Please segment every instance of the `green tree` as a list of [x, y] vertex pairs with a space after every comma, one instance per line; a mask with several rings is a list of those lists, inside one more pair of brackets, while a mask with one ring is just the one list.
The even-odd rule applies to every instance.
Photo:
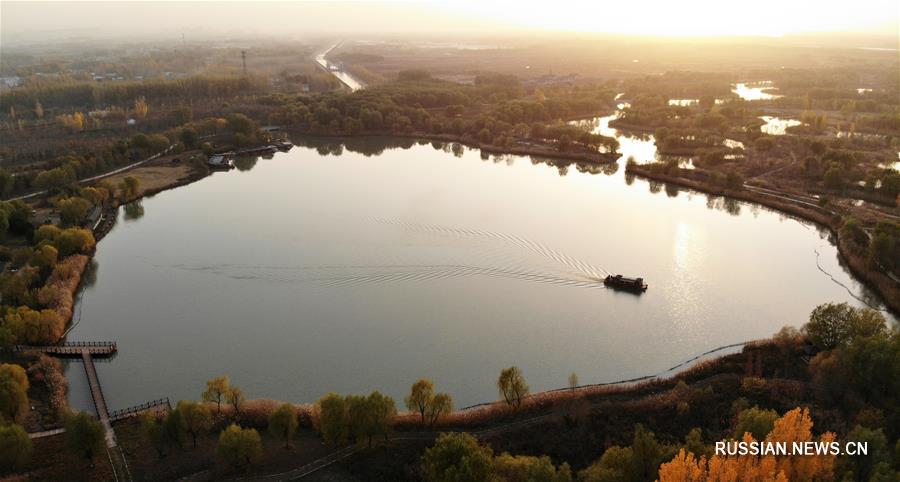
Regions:
[[775, 421], [779, 418], [779, 414], [773, 410], [765, 410], [756, 406], [742, 411], [738, 414], [738, 421], [731, 436], [736, 440], [742, 440], [744, 433], [749, 433], [753, 436], [755, 440], [764, 440], [774, 426]]
[[20, 469], [27, 463], [30, 458], [32, 451], [32, 445], [31, 440], [26, 432], [21, 426], [14, 424], [10, 424], [6, 425], [0, 424], [0, 473]]
[[840, 229], [840, 235], [845, 238], [850, 240], [857, 248], [865, 249], [869, 242], [869, 238], [862, 226], [856, 218], [851, 217], [847, 217]]
[[37, 175], [34, 182], [36, 188], [48, 190], [58, 190], [74, 182], [75, 180], [75, 175], [71, 170], [60, 167], [46, 170]]
[[809, 321], [804, 328], [807, 334], [809, 341], [821, 350], [828, 350], [849, 344], [855, 337], [865, 337], [885, 333], [886, 329], [886, 320], [882, 314], [872, 309], [855, 308], [845, 303], [827, 303], [818, 306], [811, 312]]
[[28, 413], [28, 399], [27, 392], [29, 388], [29, 384], [26, 372], [21, 366], [12, 364], [2, 364], [0, 367], [0, 425], [4, 422], [21, 422]]
[[[655, 480], [660, 464], [665, 460], [667, 449], [658, 443], [653, 433], [644, 429], [642, 425], [638, 424], [635, 429], [634, 437], [631, 448], [632, 452], [631, 470], [632, 480], [639, 481], [651, 481]], [[670, 456], [675, 455], [672, 452]]]
[[178, 136], [179, 141], [182, 142], [187, 149], [194, 149], [197, 147], [199, 140], [199, 135], [196, 130], [190, 127], [187, 127], [180, 130]]
[[169, 412], [163, 421], [163, 436], [166, 443], [182, 448], [185, 435], [187, 431], [183, 412], [174, 409], [173, 411]]
[[208, 407], [193, 401], [182, 400], [178, 402], [175, 410], [180, 413], [183, 423], [184, 429], [191, 435], [194, 449], [197, 447], [197, 436], [211, 429], [213, 423], [212, 414]]
[[425, 379], [420, 379], [413, 384], [409, 395], [404, 399], [406, 407], [410, 410], [420, 414], [422, 424], [424, 425], [426, 420], [426, 412], [434, 397], [434, 387], [432, 381]]
[[202, 394], [202, 400], [208, 402], [215, 402], [217, 405], [217, 413], [220, 412], [222, 402], [230, 390], [230, 382], [227, 376], [222, 376], [209, 380], [207, 383], [207, 389]]
[[65, 424], [65, 445], [68, 450], [88, 460], [92, 460], [95, 455], [103, 450], [105, 439], [105, 430], [102, 424], [85, 412], [79, 412], [68, 417]]
[[695, 426], [685, 437], [684, 449], [694, 454], [696, 458], [705, 457], [708, 459], [707, 460], [713, 456], [713, 451], [710, 446], [703, 443], [702, 434], [702, 430]]
[[322, 398], [317, 402], [318, 420], [318, 429], [327, 445], [336, 446], [346, 441], [349, 434], [347, 433], [348, 425], [348, 415], [347, 404], [344, 398], [335, 393], [329, 393]]
[[529, 393], [529, 388], [522, 375], [518, 367], [514, 366], [502, 370], [499, 378], [497, 384], [500, 393], [508, 405], [520, 408], [523, 398]]
[[160, 153], [170, 146], [170, 141], [167, 137], [161, 134], [155, 134], [148, 137], [148, 153], [154, 154]]
[[159, 457], [161, 458], [165, 456], [165, 450], [164, 419], [156, 413], [148, 412], [144, 412], [140, 417], [140, 431], [143, 438], [156, 450]]
[[872, 266], [880, 270], [895, 271], [900, 267], [900, 223], [895, 223], [887, 221], [880, 221], [876, 226], [869, 248], [869, 261]]
[[633, 455], [631, 447], [612, 446], [606, 450], [600, 458], [589, 467], [578, 473], [578, 480], [581, 482], [619, 482], [631, 480], [629, 476], [633, 462]]
[[381, 435], [385, 437], [389, 434], [392, 421], [396, 413], [394, 400], [376, 391], [367, 396], [350, 395], [346, 397], [348, 432], [350, 437], [358, 441], [366, 440], [371, 448], [373, 437]]
[[843, 173], [841, 169], [838, 165], [834, 164], [826, 171], [823, 179], [824, 183], [827, 188], [836, 190], [842, 188], [844, 183], [844, 178]]
[[299, 424], [298, 416], [294, 407], [288, 403], [284, 403], [271, 413], [268, 419], [268, 430], [272, 436], [283, 439], [285, 443], [285, 448], [290, 448], [290, 441], [297, 431]]
[[490, 447], [481, 445], [472, 435], [464, 433], [444, 433], [439, 436], [434, 445], [425, 451], [422, 461], [422, 466], [426, 481], [432, 482], [471, 482], [491, 480], [493, 473], [493, 453]]
[[383, 436], [386, 440], [390, 433], [393, 421], [397, 413], [395, 402], [391, 397], [384, 395], [377, 391], [373, 391], [367, 398], [366, 405], [368, 411], [365, 435], [368, 439], [368, 443], [371, 448], [372, 437], [377, 436]]
[[244, 114], [236, 113], [227, 116], [228, 127], [236, 134], [250, 135], [254, 133], [256, 129], [254, 122]]
[[79, 197], [72, 197], [62, 200], [57, 203], [57, 207], [60, 212], [60, 218], [64, 225], [78, 225], [85, 218], [92, 207], [91, 202]]
[[564, 463], [557, 468], [548, 456], [537, 457], [520, 455], [515, 457], [507, 453], [503, 453], [493, 459], [493, 470], [498, 479], [509, 482], [568, 482], [572, 480], [571, 470], [568, 464]]
[[853, 473], [856, 477], [856, 480], [869, 481], [876, 469], [876, 466], [881, 463], [889, 463], [891, 459], [891, 455], [885, 434], [883, 429], [871, 429], [857, 425], [846, 435], [846, 440], [865, 443], [868, 451], [865, 456], [844, 456], [842, 462], [853, 468]]
[[219, 438], [216, 452], [219, 459], [223, 463], [228, 467], [238, 469], [246, 468], [256, 464], [262, 459], [262, 448], [261, 439], [258, 432], [254, 429], [250, 428], [243, 428], [235, 424], [232, 424], [221, 432]]

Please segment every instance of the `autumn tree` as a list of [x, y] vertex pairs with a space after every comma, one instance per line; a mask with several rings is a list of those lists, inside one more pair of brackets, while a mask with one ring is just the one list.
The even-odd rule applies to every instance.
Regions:
[[126, 201], [135, 197], [138, 195], [140, 188], [140, 180], [132, 176], [126, 176], [119, 185], [120, 197], [122, 201]]
[[491, 480], [493, 473], [493, 453], [490, 447], [481, 445], [476, 438], [469, 434], [463, 433], [444, 433], [439, 436], [434, 445], [426, 450], [422, 459], [422, 467], [426, 480], [430, 482], [485, 481]]
[[64, 258], [76, 253], [87, 254], [92, 253], [96, 245], [96, 241], [91, 231], [83, 228], [72, 227], [61, 231], [53, 239], [52, 244], [58, 251], [60, 257]]
[[[677, 455], [669, 462], [662, 464], [659, 469], [659, 482], [696, 482], [749, 480], [761, 482], [786, 482], [796, 480], [831, 480], [833, 476], [835, 455], [805, 455], [801, 456], [781, 455], [765, 455], [761, 456], [747, 455], [715, 455], [708, 460], [704, 457], [697, 458], [691, 453], [682, 448]], [[788, 443], [813, 441], [812, 430], [813, 423], [806, 409], [795, 408], [774, 422], [772, 429], [766, 437], [766, 442], [783, 442]], [[834, 441], [834, 433], [825, 433], [819, 438], [819, 442], [828, 443]], [[749, 444], [756, 441], [750, 433], [746, 432], [741, 440]]]
[[76, 112], [73, 114], [64, 114], [57, 117], [57, 119], [61, 124], [72, 132], [81, 132], [84, 128], [84, 114], [80, 112]]
[[571, 372], [568, 378], [568, 382], [569, 388], [573, 390], [578, 387], [579, 383], [579, 380], [577, 375], [575, 372]]
[[268, 419], [268, 430], [272, 436], [283, 439], [285, 443], [285, 448], [290, 448], [290, 441], [297, 431], [299, 424], [298, 416], [294, 407], [288, 403], [284, 403], [271, 413]]
[[426, 419], [426, 411], [434, 396], [434, 387], [432, 381], [425, 379], [420, 379], [413, 384], [409, 395], [404, 399], [406, 407], [410, 410], [420, 414], [423, 426]]
[[453, 410], [453, 405], [452, 398], [447, 393], [437, 393], [431, 400], [427, 408], [427, 414], [429, 425], [432, 428], [440, 418], [450, 414]]
[[202, 400], [208, 402], [215, 402], [217, 405], [217, 413], [220, 412], [222, 402], [230, 390], [230, 382], [227, 376], [222, 376], [209, 380], [207, 383], [207, 389], [202, 394]]
[[149, 105], [144, 97], [140, 97], [136, 99], [135, 98], [133, 111], [136, 118], [141, 120], [145, 119], [149, 112]]
[[187, 433], [191, 435], [194, 449], [197, 447], [197, 436], [209, 430], [212, 426], [213, 421], [211, 412], [208, 407], [193, 401], [182, 400], [178, 402], [175, 411], [179, 412], [183, 422], [183, 426]]
[[262, 448], [261, 439], [258, 432], [254, 429], [250, 428], [243, 428], [235, 424], [232, 424], [220, 433], [216, 452], [218, 457], [221, 462], [228, 467], [238, 469], [246, 468], [256, 464], [262, 459]]
[[226, 394], [226, 398], [228, 402], [232, 407], [234, 411], [234, 415], [236, 416], [240, 413], [240, 408], [245, 400], [244, 394], [241, 389], [235, 386], [231, 386]]
[[103, 450], [105, 438], [105, 430], [102, 424], [85, 412], [78, 412], [80, 413], [70, 415], [67, 420], [65, 426], [65, 445], [68, 450], [88, 460], [92, 460], [95, 455]]
[[348, 426], [348, 415], [347, 404], [344, 398], [335, 393], [329, 393], [320, 399], [317, 403], [317, 427], [327, 445], [335, 446], [344, 442], [348, 436], [347, 430]]
[[498, 380], [497, 385], [501, 395], [508, 405], [520, 408], [523, 398], [529, 393], [529, 388], [522, 375], [518, 367], [514, 366], [502, 370]]

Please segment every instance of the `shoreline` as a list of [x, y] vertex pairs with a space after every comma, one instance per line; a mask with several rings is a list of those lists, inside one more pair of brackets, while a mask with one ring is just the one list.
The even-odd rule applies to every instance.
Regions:
[[[900, 313], [900, 296], [896, 297], [896, 302], [883, 292], [878, 282], [870, 279], [874, 273], [864, 268], [865, 261], [847, 254], [848, 250], [845, 241], [840, 238], [834, 215], [825, 214], [824, 209], [820, 208], [814, 210], [800, 206], [790, 202], [780, 202], [751, 191], [736, 191], [714, 186], [695, 180], [653, 172], [646, 166], [634, 165], [626, 165], [625, 172], [647, 179], [670, 183], [705, 193], [758, 204], [783, 214], [797, 217], [828, 229], [836, 241], [832, 243], [856, 280], [878, 295], [880, 300], [889, 311], [896, 316]], [[144, 191], [130, 199], [104, 211], [104, 222], [99, 226], [95, 237], [98, 243], [116, 226], [119, 208], [125, 204], [141, 200], [168, 190], [186, 186], [209, 176], [212, 172], [205, 172], [194, 167], [190, 174], [172, 183]], [[369, 134], [350, 136], [322, 136], [303, 134], [304, 136], [339, 139], [358, 138], [407, 138], [448, 142], [459, 142], [471, 147], [471, 144], [456, 140], [458, 136], [379, 135]], [[645, 376], [630, 380], [589, 385], [584, 387], [614, 387], [651, 380], [664, 380], [659, 375], [670, 374], [668, 378], [676, 377], [694, 367], [696, 363], [690, 367], [671, 373], [672, 369], [658, 374]], [[488, 402], [467, 407], [458, 411], [468, 410], [483, 406], [491, 406], [496, 402]], [[80, 281], [78, 286], [72, 293], [73, 304], [83, 287]], [[537, 393], [551, 393], [569, 389], [554, 389]], [[89, 265], [98, 247], [89, 257], [84, 269]], [[517, 154], [507, 149], [503, 149], [498, 153], [507, 154]], [[66, 321], [66, 331], [70, 328], [72, 316]], [[708, 356], [711, 352], [706, 352], [698, 357]], [[737, 345], [744, 345], [755, 342], [743, 342]], [[79, 274], [79, 278], [83, 277], [84, 270]], [[710, 360], [729, 356], [727, 354]], [[710, 351], [720, 351], [721, 347]]]
[[303, 132], [289, 128], [284, 131], [305, 137], [329, 139], [360, 139], [399, 138], [443, 142], [456, 142], [472, 149], [479, 149], [490, 154], [497, 154], [502, 155], [506, 154], [543, 157], [553, 159], [581, 162], [586, 162], [603, 165], [616, 163], [620, 155], [611, 153], [593, 152], [560, 152], [548, 148], [526, 147], [506, 147], [483, 143], [454, 134], [430, 134], [417, 132], [407, 133], [370, 133], [347, 135], [316, 134]]
[[840, 234], [840, 215], [833, 214], [821, 207], [804, 207], [786, 197], [780, 197], [776, 200], [769, 196], [750, 190], [733, 190], [710, 184], [697, 180], [655, 172], [647, 166], [635, 165], [627, 165], [625, 172], [647, 179], [673, 184], [700, 192], [758, 204], [781, 213], [797, 217], [827, 229], [833, 238], [829, 243], [836, 247], [839, 255], [854, 278], [878, 296], [888, 312], [900, 318], [900, 287], [894, 286], [892, 280], [887, 276], [867, 268], [865, 261], [852, 253], [846, 241]]

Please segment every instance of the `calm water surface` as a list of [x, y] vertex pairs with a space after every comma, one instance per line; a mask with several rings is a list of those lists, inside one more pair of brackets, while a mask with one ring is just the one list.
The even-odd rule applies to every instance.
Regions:
[[736, 83], [731, 91], [736, 94], [744, 100], [767, 100], [782, 97], [781, 95], [772, 94], [767, 92], [769, 90], [774, 89], [774, 83], [770, 81], [759, 81], [761, 82], [747, 83]]
[[[363, 393], [377, 388], [399, 400], [418, 377], [430, 377], [461, 406], [496, 399], [495, 378], [503, 366], [520, 365], [533, 391], [565, 386], [569, 372], [577, 372], [581, 383], [614, 381], [659, 372], [710, 348], [771, 335], [785, 324], [800, 325], [814, 306], [829, 300], [860, 304], [866, 293], [839, 265], [835, 250], [814, 227], [760, 208], [626, 177], [622, 166], [566, 165], [514, 156], [484, 159], [478, 151], [426, 143], [384, 148], [355, 140], [354, 146], [299, 147], [167, 192], [120, 211], [118, 225], [99, 243], [94, 270], [76, 310], [77, 322], [69, 340], [117, 340], [119, 356], [97, 367], [111, 410], [161, 397], [198, 398], [207, 379], [226, 373], [248, 395], [310, 403], [328, 391]], [[604, 289], [597, 279], [609, 272], [643, 276], [651, 286], [643, 297]], [[90, 406], [80, 362], [70, 365], [72, 405]], [[638, 140], [628, 151], [648, 148]]]

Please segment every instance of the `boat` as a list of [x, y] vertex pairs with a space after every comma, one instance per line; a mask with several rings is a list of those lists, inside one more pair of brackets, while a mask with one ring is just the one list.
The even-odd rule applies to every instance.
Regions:
[[211, 170], [229, 170], [234, 168], [233, 162], [228, 154], [217, 154], [209, 157], [207, 164]]
[[617, 273], [616, 275], [608, 275], [603, 281], [606, 286], [614, 289], [630, 291], [637, 293], [641, 293], [647, 290], [648, 286], [644, 281], [643, 278], [629, 278]]
[[272, 144], [272, 145], [277, 149], [281, 151], [286, 152], [290, 150], [293, 146], [292, 142], [288, 141], [277, 141]]
[[277, 148], [271, 145], [242, 149], [235, 153], [236, 156], [261, 156], [273, 154], [276, 152]]

